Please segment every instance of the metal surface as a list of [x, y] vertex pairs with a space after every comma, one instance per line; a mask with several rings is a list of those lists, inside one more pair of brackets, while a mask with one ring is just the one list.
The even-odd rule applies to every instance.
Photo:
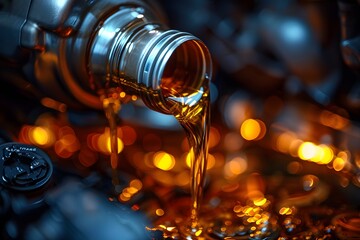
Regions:
[[[145, 101], [146, 105], [160, 112], [166, 112], [163, 106], [166, 105], [161, 86], [164, 76], [181, 85], [180, 89], [196, 92], [203, 81], [211, 76], [211, 61], [209, 52], [203, 43], [191, 34], [167, 29], [162, 23], [161, 16], [157, 16], [157, 9], [152, 7], [141, 1], [114, 1], [110, 0], [82, 2], [69, 0], [70, 1], [29, 1], [25, 4], [21, 1], [13, 1], [0, 10], [0, 16], [1, 20], [0, 29], [4, 34], [0, 41], [0, 56], [5, 60], [0, 65], [3, 79], [11, 81], [14, 76], [13, 72], [23, 72], [27, 82], [32, 83], [47, 95], [70, 106], [76, 106], [80, 103], [93, 108], [102, 108], [98, 93], [109, 87], [120, 86], [124, 91], [141, 96]], [[157, 91], [159, 98], [152, 100], [153, 91]], [[180, 71], [185, 73], [179, 76]], [[168, 66], [171, 70], [167, 71]]]

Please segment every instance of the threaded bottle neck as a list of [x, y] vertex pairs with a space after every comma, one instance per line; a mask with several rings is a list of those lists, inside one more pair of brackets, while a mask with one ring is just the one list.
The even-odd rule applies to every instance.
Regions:
[[[122, 86], [123, 90], [139, 95], [145, 104], [152, 109], [164, 113], [169, 113], [168, 97], [185, 97], [190, 94], [196, 92], [200, 89], [205, 78], [210, 78], [211, 72], [211, 62], [210, 55], [206, 47], [199, 39], [188, 33], [165, 29], [161, 26], [150, 22], [139, 8], [130, 8], [128, 9], [123, 9], [104, 22], [93, 42], [90, 59], [91, 59], [90, 65], [96, 81], [100, 82], [105, 88], [111, 86]], [[123, 22], [123, 26], [118, 25]]]

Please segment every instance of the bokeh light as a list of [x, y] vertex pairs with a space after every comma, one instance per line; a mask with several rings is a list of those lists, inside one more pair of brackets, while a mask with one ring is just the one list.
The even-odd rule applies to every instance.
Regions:
[[243, 158], [239, 156], [236, 156], [226, 163], [224, 167], [224, 177], [228, 179], [234, 178], [245, 172], [247, 169], [248, 165], [247, 161]]
[[161, 151], [154, 153], [153, 162], [153, 164], [158, 168], [162, 170], [167, 171], [171, 170], [175, 165], [175, 160], [174, 156], [168, 153]]
[[266, 130], [265, 125], [261, 120], [253, 119], [247, 119], [241, 124], [240, 131], [241, 136], [245, 139], [250, 141], [253, 140], [258, 140], [262, 138], [265, 134]]
[[340, 157], [336, 157], [333, 162], [333, 167], [335, 171], [339, 171], [343, 170], [346, 164], [346, 159], [344, 159]]
[[220, 141], [221, 137], [220, 133], [218, 129], [214, 127], [211, 127], [210, 129], [209, 136], [208, 147], [211, 148], [212, 148], [218, 145]]
[[215, 155], [213, 155], [209, 153], [208, 155], [207, 162], [207, 169], [212, 169], [215, 165], [216, 160], [214, 156]]
[[57, 155], [62, 158], [68, 158], [70, 157], [76, 152], [80, 149], [80, 143], [76, 135], [75, 136], [75, 132], [71, 127], [67, 126], [65, 126], [58, 129], [58, 140], [55, 142], [54, 149]]
[[310, 159], [315, 157], [317, 152], [317, 148], [315, 144], [311, 142], [303, 142], [300, 146], [298, 150], [298, 155], [300, 159], [305, 160], [310, 160]]
[[[124, 187], [121, 192], [118, 196], [118, 200], [122, 202], [126, 202], [130, 200], [141, 190], [143, 185], [141, 181], [138, 179], [134, 179], [129, 182], [129, 186]], [[136, 206], [135, 208], [137, 208]]]
[[320, 151], [319, 157], [319, 161], [318, 159], [317, 163], [322, 164], [326, 164], [330, 163], [333, 159], [334, 155], [334, 153], [331, 147], [324, 144], [320, 144], [322, 145], [319, 145], [319, 153]]
[[290, 132], [283, 132], [277, 137], [276, 141], [276, 145], [275, 145], [277, 150], [284, 153], [289, 153], [290, 149], [290, 146], [292, 142], [296, 139], [296, 135], [294, 133]]
[[194, 154], [193, 149], [189, 149], [191, 150], [189, 152], [185, 154], [185, 161], [188, 168], [191, 168], [191, 165], [194, 158]]
[[244, 143], [244, 139], [237, 133], [233, 132], [228, 132], [224, 137], [223, 144], [224, 150], [231, 152], [238, 151], [240, 150]]
[[118, 135], [121, 139], [124, 145], [127, 146], [134, 144], [137, 139], [137, 134], [134, 128], [130, 126], [123, 126], [118, 128]]
[[[119, 153], [123, 150], [124, 146], [124, 145], [121, 139], [119, 138], [117, 138], [117, 153]], [[111, 140], [110, 136], [108, 136], [106, 142], [106, 148], [108, 153], [111, 153]]]
[[339, 130], [343, 129], [349, 125], [349, 121], [347, 118], [343, 117], [338, 114], [331, 112], [327, 110], [323, 110], [320, 115], [320, 121], [323, 125]]
[[30, 130], [30, 139], [35, 143], [33, 144], [42, 145], [46, 145], [49, 143], [50, 137], [49, 135], [52, 134], [48, 130], [42, 127], [35, 127]]
[[282, 215], [289, 215], [293, 214], [293, 209], [290, 207], [281, 207], [279, 211], [279, 214]]
[[87, 147], [82, 147], [80, 150], [78, 157], [80, 164], [81, 164], [85, 167], [90, 167], [96, 163], [98, 159], [98, 157], [97, 153], [93, 151]]

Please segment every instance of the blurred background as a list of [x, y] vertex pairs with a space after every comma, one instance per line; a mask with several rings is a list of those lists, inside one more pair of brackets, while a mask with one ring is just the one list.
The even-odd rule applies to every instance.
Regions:
[[[358, 1], [308, 0], [245, 0], [196, 0], [170, 1], [162, 0], [157, 2], [166, 17], [170, 28], [190, 32], [204, 41], [212, 54], [214, 69], [211, 87], [211, 123], [205, 192], [202, 207], [201, 218], [212, 223], [208, 234], [215, 239], [222, 239], [232, 233], [235, 239], [358, 239], [360, 235], [360, 217], [359, 213], [360, 189], [360, 6]], [[47, 182], [30, 190], [16, 189], [3, 185], [1, 191], [1, 211], [2, 239], [97, 239], [129, 233], [128, 237], [118, 239], [176, 239], [178, 233], [164, 226], [162, 231], [149, 233], [139, 226], [155, 226], [177, 216], [184, 217], [190, 207], [189, 195], [190, 165], [187, 155], [189, 148], [184, 132], [174, 117], [151, 111], [133, 96], [130, 102], [121, 106], [118, 122], [118, 139], [119, 163], [116, 173], [118, 180], [115, 184], [110, 164], [109, 129], [106, 117], [102, 111], [70, 109], [63, 103], [41, 96], [30, 86], [24, 91], [0, 81], [0, 125], [2, 143], [14, 141], [35, 146], [44, 151], [51, 159], [44, 168], [49, 176]], [[96, 217], [90, 213], [98, 208]], [[93, 227], [97, 229], [97, 236], [92, 232]]]

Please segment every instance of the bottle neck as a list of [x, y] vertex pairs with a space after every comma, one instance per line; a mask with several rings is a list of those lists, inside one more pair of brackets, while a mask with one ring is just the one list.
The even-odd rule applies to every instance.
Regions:
[[211, 76], [211, 62], [210, 55], [206, 47], [199, 39], [188, 33], [172, 30], [168, 30], [148, 18], [141, 8], [123, 8], [102, 23], [93, 39], [90, 51], [89, 65], [92, 77], [96, 84], [104, 89], [119, 86], [125, 91], [140, 96], [145, 104], [152, 109], [164, 113], [169, 113], [170, 106], [167, 97], [184, 97], [197, 91], [201, 88], [203, 81]]

